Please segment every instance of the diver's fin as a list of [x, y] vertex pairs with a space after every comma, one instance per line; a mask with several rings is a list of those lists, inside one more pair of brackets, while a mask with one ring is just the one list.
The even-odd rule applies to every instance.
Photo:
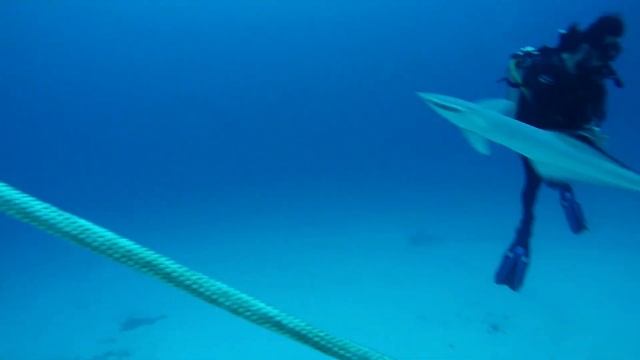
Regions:
[[461, 131], [466, 139], [473, 148], [480, 153], [484, 155], [490, 155], [491, 151], [489, 141], [485, 138], [473, 132], [466, 130], [462, 129]]
[[587, 230], [588, 230], [584, 214], [580, 205], [576, 200], [572, 191], [564, 189], [560, 191], [560, 203], [565, 213], [566, 218], [568, 223], [571, 230], [574, 234], [579, 234]]
[[519, 245], [512, 245], [506, 252], [498, 269], [495, 274], [495, 283], [499, 285], [504, 285], [517, 292], [523, 284], [526, 272], [529, 262], [529, 252], [526, 247]]
[[487, 99], [476, 101], [476, 104], [484, 108], [501, 114], [510, 117], [515, 117], [516, 105], [513, 101], [501, 98], [493, 98], [491, 99]]

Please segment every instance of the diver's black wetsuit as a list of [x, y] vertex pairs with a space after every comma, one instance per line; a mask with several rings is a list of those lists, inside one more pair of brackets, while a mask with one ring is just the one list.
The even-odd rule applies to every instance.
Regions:
[[[623, 87], [622, 82], [611, 65], [621, 51], [620, 39], [624, 32], [624, 24], [619, 15], [603, 15], [583, 31], [575, 24], [560, 33], [559, 46], [536, 49], [528, 47], [513, 55], [509, 67], [508, 83], [519, 90], [518, 105], [515, 116], [518, 120], [541, 129], [564, 132], [589, 145], [606, 156], [615, 161], [598, 146], [597, 129], [605, 118], [605, 102], [607, 95], [604, 79], [611, 79], [618, 88]], [[504, 254], [495, 274], [495, 282], [517, 291], [522, 285], [530, 259], [529, 243], [534, 219], [534, 207], [538, 191], [543, 183], [559, 191], [561, 204], [572, 232], [578, 234], [587, 228], [582, 211], [569, 184], [553, 182], [541, 177], [528, 159], [523, 157], [525, 173], [525, 182], [522, 191], [522, 217], [513, 242]]]
[[516, 118], [530, 125], [545, 129], [561, 131], [577, 131], [591, 124], [599, 125], [605, 119], [605, 112], [606, 88], [601, 78], [586, 71], [571, 73], [566, 69], [559, 50], [544, 47], [540, 49], [534, 54], [523, 57], [516, 66], [522, 71], [520, 88], [524, 89], [519, 100]]
[[[517, 66], [521, 72], [521, 82], [517, 87], [521, 88], [515, 117], [523, 122], [543, 129], [573, 133], [590, 126], [599, 126], [605, 117], [606, 88], [602, 80], [587, 73], [569, 73], [558, 50], [544, 47], [532, 54], [521, 57]], [[534, 207], [538, 192], [543, 180], [526, 157], [522, 157], [525, 171], [525, 182], [521, 193], [522, 215], [514, 242], [528, 250], [534, 218]], [[546, 183], [561, 192], [561, 196], [573, 198], [573, 192], [570, 184]], [[576, 138], [597, 147], [589, 137], [575, 134]], [[573, 232], [580, 232], [578, 228]]]
[[[559, 51], [555, 49], [546, 47], [539, 50], [516, 54], [511, 65], [512, 75], [516, 80], [509, 78], [509, 85], [520, 88], [517, 111], [515, 115], [516, 119], [533, 126], [547, 130], [566, 132], [601, 151], [589, 136], [578, 133], [594, 126], [599, 126], [605, 116], [605, 106], [606, 90], [601, 77], [585, 72], [569, 73]], [[560, 192], [560, 201], [572, 231], [578, 234], [587, 228], [579, 203], [575, 199], [572, 188], [569, 184], [546, 181], [539, 175], [526, 157], [522, 157], [525, 171], [525, 182], [521, 194], [522, 216], [513, 242], [505, 253], [495, 275], [495, 282], [507, 286], [516, 292], [521, 287], [530, 259], [530, 241], [534, 219], [535, 202], [541, 185], [545, 183]]]

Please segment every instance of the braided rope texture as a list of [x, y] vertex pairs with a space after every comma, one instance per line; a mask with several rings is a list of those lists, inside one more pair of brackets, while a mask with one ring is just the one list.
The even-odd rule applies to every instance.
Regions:
[[0, 211], [23, 222], [27, 223], [59, 237], [69, 240], [130, 267], [156, 277], [205, 301], [265, 328], [289, 337], [337, 359], [354, 360], [391, 360], [388, 357], [346, 340], [337, 338], [298, 319], [282, 312], [229, 286], [183, 266], [170, 259], [99, 226], [57, 208], [20, 191], [0, 181]]

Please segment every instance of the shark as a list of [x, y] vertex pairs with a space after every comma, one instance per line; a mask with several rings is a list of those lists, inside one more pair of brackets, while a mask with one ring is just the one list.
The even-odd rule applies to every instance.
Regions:
[[417, 92], [418, 96], [434, 111], [460, 129], [466, 139], [475, 150], [484, 155], [491, 155], [491, 143], [499, 144], [528, 158], [541, 177], [547, 181], [565, 183], [580, 182], [632, 191], [640, 193], [640, 174], [609, 154], [598, 145], [586, 142], [569, 133], [542, 129], [529, 125], [514, 118], [516, 105], [513, 101], [501, 98], [469, 101], [454, 97], [435, 93]]
[[159, 315], [161, 316], [149, 317], [129, 317], [123, 321], [120, 325], [120, 331], [123, 332], [130, 331], [144, 326], [148, 326], [153, 325], [158, 322], [167, 318], [167, 315]]

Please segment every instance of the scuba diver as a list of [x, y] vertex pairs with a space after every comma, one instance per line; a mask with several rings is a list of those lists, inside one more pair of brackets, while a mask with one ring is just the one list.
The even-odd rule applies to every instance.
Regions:
[[[511, 56], [506, 81], [510, 88], [509, 97], [517, 103], [515, 119], [539, 128], [567, 133], [601, 151], [600, 145], [603, 138], [599, 129], [606, 115], [605, 107], [607, 92], [605, 81], [610, 79], [619, 88], [624, 86], [611, 64], [622, 51], [620, 40], [624, 32], [624, 23], [620, 16], [607, 14], [599, 17], [583, 31], [575, 24], [565, 31], [561, 31], [558, 45], [554, 47], [543, 46], [539, 48], [526, 47]], [[580, 205], [577, 201], [570, 184], [553, 182], [541, 178], [527, 158], [522, 156], [525, 178], [521, 194], [522, 214], [515, 238], [505, 253], [495, 275], [495, 283], [517, 291], [521, 288], [530, 259], [530, 241], [534, 219], [534, 208], [537, 194], [543, 183], [558, 191], [561, 205], [570, 228], [574, 234], [581, 234], [588, 228]]]

